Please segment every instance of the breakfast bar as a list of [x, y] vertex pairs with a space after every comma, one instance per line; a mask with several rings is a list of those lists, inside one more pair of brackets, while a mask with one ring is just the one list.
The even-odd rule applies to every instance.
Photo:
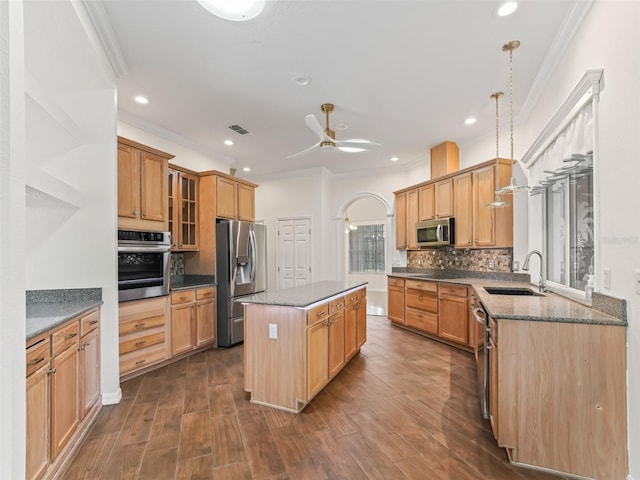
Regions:
[[342, 369], [359, 351], [366, 340], [366, 282], [323, 281], [288, 289], [261, 293], [242, 298], [244, 310], [244, 390], [251, 393], [251, 402], [269, 406], [298, 414]]

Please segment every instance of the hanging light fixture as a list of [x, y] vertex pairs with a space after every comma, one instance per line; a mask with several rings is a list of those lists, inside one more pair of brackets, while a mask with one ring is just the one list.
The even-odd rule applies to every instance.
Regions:
[[357, 230], [357, 226], [351, 223], [348, 217], [348, 216], [345, 215], [345, 220], [344, 218], [345, 226], [345, 234], [351, 233], [349, 232]]
[[[495, 100], [496, 108], [496, 158], [499, 158], [499, 99], [503, 96], [503, 92], [495, 92], [489, 97]], [[512, 205], [508, 202], [502, 201], [499, 194], [496, 189], [494, 201], [484, 206], [494, 208], [501, 208], [506, 207]]]
[[[513, 51], [520, 46], [520, 41], [514, 40], [503, 45], [502, 50], [509, 52], [509, 74], [510, 90], [509, 94], [510, 98], [510, 148], [511, 146], [510, 154], [510, 158], [512, 166], [517, 162], [514, 160], [513, 145], [514, 145], [513, 138], [513, 64], [512, 60], [513, 56]], [[521, 191], [527, 191], [531, 188], [526, 185], [518, 185], [513, 174], [510, 178], [508, 185], [501, 187], [496, 190], [496, 194], [510, 194]]]

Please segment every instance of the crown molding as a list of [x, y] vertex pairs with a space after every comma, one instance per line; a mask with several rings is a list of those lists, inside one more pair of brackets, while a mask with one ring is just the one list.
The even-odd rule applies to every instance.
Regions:
[[533, 83], [526, 100], [518, 116], [518, 123], [522, 123], [528, 119], [539, 100], [554, 71], [560, 62], [577, 30], [579, 29], [585, 17], [592, 6], [595, 0], [575, 0], [571, 10], [558, 30], [546, 56]]
[[78, 0], [73, 3], [82, 6], [89, 18], [93, 26], [114, 74], [117, 78], [128, 74], [129, 70], [126, 60], [121, 50], [118, 42], [103, 4], [102, 0]]

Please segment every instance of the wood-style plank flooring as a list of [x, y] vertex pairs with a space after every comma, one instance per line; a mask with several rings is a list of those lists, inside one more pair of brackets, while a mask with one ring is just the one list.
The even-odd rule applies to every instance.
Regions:
[[476, 391], [475, 362], [472, 355], [390, 326], [386, 317], [368, 316], [368, 339], [361, 351], [329, 385], [298, 415], [252, 404], [243, 390], [242, 346], [229, 349], [211, 349], [122, 384], [123, 399], [119, 405], [103, 407], [91, 432], [62, 479], [202, 479], [231, 480], [254, 479], [329, 479], [556, 480], [560, 477], [510, 466], [503, 451], [497, 447], [486, 422], [482, 420]]

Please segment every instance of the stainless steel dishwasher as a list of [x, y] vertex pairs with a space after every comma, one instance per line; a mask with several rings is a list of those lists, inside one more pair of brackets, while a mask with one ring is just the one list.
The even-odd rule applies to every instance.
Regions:
[[477, 323], [477, 340], [478, 344], [476, 347], [477, 371], [477, 383], [478, 393], [481, 405], [482, 414], [484, 419], [489, 419], [489, 359], [488, 350], [490, 347], [489, 334], [488, 315], [475, 295], [472, 294], [470, 304], [471, 312]]

